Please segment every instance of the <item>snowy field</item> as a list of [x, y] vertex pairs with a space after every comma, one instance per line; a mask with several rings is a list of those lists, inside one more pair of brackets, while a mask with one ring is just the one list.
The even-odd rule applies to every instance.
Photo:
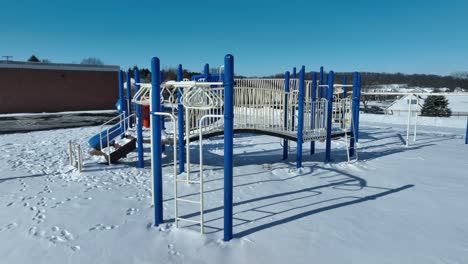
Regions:
[[[468, 263], [468, 145], [464, 144], [466, 120], [458, 125], [422, 126], [416, 142], [405, 148], [405, 127], [362, 115], [363, 123], [360, 130], [359, 161], [347, 164], [344, 141], [333, 141], [332, 163], [324, 164], [324, 143], [317, 143], [317, 154], [309, 156], [309, 144], [304, 144], [304, 168], [296, 171], [294, 147], [288, 161], [281, 161], [282, 149], [277, 138], [242, 134], [235, 137], [234, 200], [234, 231], [236, 238], [227, 243], [222, 242], [223, 212], [223, 138], [218, 137], [207, 140], [204, 147], [206, 164], [205, 185], [205, 205], [206, 235], [200, 235], [197, 226], [176, 229], [173, 225], [173, 200], [172, 149], [168, 147], [164, 163], [164, 210], [166, 223], [159, 227], [152, 226], [151, 183], [149, 169], [136, 169], [136, 153], [132, 153], [118, 164], [110, 166], [98, 164], [97, 159], [85, 154], [84, 172], [79, 173], [67, 164], [67, 140], [77, 140], [85, 149], [87, 138], [96, 133], [97, 127], [65, 129], [16, 134], [0, 135], [0, 263], [244, 263]], [[195, 142], [191, 150], [193, 169], [198, 170], [198, 146]], [[181, 214], [196, 219], [197, 208], [181, 207]], [[197, 186], [185, 186], [186, 198], [196, 198]], [[149, 146], [146, 147], [147, 165], [149, 165]]]

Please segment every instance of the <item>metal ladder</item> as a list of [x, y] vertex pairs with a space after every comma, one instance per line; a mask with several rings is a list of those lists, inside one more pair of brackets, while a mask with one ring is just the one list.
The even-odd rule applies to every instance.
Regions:
[[[203, 174], [203, 130], [201, 129], [201, 125], [206, 118], [222, 118], [224, 115], [205, 115], [199, 119], [199, 130], [198, 128], [199, 136], [199, 166], [200, 170], [199, 175], [199, 180], [194, 180], [190, 179], [190, 172], [189, 168], [191, 164], [187, 162], [187, 171], [185, 179], [181, 179], [176, 176], [174, 181], [175, 205], [175, 223], [177, 228], [179, 221], [184, 221], [201, 225], [200, 226], [200, 231], [203, 235], [204, 231], [204, 218], [203, 195], [203, 183], [204, 185]], [[195, 204], [199, 204], [200, 213], [200, 217], [198, 221], [185, 218], [179, 217], [178, 208], [178, 202], [183, 202]], [[199, 200], [186, 199], [178, 197], [178, 182], [193, 184], [199, 184]], [[189, 156], [189, 153], [186, 154]], [[189, 140], [187, 143], [189, 144]], [[189, 151], [189, 149], [186, 150]]]
[[[200, 179], [196, 180], [182, 179], [176, 176], [174, 182], [174, 187], [175, 199], [174, 197], [175, 205], [175, 224], [178, 229], [179, 226], [179, 221], [183, 221], [200, 225], [200, 231], [203, 235], [204, 231], [204, 227], [203, 206], [203, 178], [202, 171], [200, 171]], [[199, 221], [186, 218], [179, 217], [178, 206], [178, 202], [182, 202], [194, 204], [198, 204], [200, 211], [200, 217]], [[178, 183], [199, 184], [200, 187], [199, 192], [199, 200], [194, 200], [182, 198], [178, 197]], [[189, 164], [186, 165], [189, 166]]]

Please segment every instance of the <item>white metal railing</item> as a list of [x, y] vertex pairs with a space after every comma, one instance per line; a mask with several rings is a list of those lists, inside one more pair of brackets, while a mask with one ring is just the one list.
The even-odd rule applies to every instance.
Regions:
[[[288, 93], [284, 92], [285, 79], [236, 79], [236, 84], [234, 88], [234, 129], [253, 129], [285, 134], [293, 137], [297, 134], [298, 124], [298, 90], [294, 87], [298, 86], [298, 79], [290, 80], [290, 85], [293, 89]], [[224, 111], [223, 103], [224, 99], [224, 87], [209, 88], [213, 83], [203, 83], [203, 86], [189, 87], [191, 85], [197, 85], [201, 82], [185, 82], [186, 86], [183, 96], [183, 104], [185, 108], [185, 138], [198, 135], [199, 131], [210, 132], [222, 130], [224, 124], [222, 119], [207, 117], [199, 126], [201, 117], [207, 115], [222, 115]], [[326, 137], [327, 100], [322, 98], [311, 101], [311, 84], [310, 80], [306, 85], [309, 92], [305, 93], [304, 108], [304, 141], [320, 139]], [[350, 99], [340, 100], [340, 103], [334, 109], [345, 115], [334, 114], [334, 121], [339, 123], [343, 129], [349, 124], [349, 116], [351, 112]], [[284, 123], [284, 115], [287, 106], [288, 113], [286, 127]], [[284, 101], [288, 94], [288, 102]], [[219, 86], [220, 82], [214, 84]]]
[[[104, 148], [107, 155], [109, 166], [111, 163], [110, 155], [111, 153], [111, 140], [110, 135], [118, 131], [122, 131], [113, 138], [124, 135], [130, 126], [130, 122], [131, 118], [136, 118], [135, 114], [130, 115], [128, 116], [124, 116], [126, 115], [125, 111], [117, 116], [109, 120], [103, 124], [99, 128], [99, 136], [100, 150], [103, 152]], [[119, 120], [118, 122], [119, 126], [111, 126], [117, 121], [115, 120]], [[103, 139], [106, 139], [106, 145], [103, 144]], [[105, 131], [104, 136], [102, 135]]]
[[136, 84], [140, 86], [140, 88], [134, 95], [132, 99], [132, 102], [136, 104], [145, 105], [149, 105], [151, 101], [150, 99], [150, 95], [151, 87], [152, 87], [151, 83], [138, 83]]
[[70, 165], [73, 166], [78, 169], [79, 172], [81, 172], [83, 167], [82, 157], [82, 153], [80, 144], [74, 143], [70, 140], [68, 143], [68, 150]]
[[350, 97], [343, 98], [337, 97], [339, 96], [334, 96], [333, 110], [333, 114], [332, 116], [333, 122], [338, 124], [340, 128], [346, 130], [350, 128], [351, 116], [352, 114], [351, 109], [352, 101]]
[[[298, 97], [299, 79], [295, 78], [289, 80], [290, 92], [285, 92], [285, 79], [260, 79], [235, 79], [234, 96], [234, 129], [251, 129], [267, 131], [292, 136], [297, 135], [298, 123]], [[162, 87], [163, 95], [161, 101], [165, 103], [171, 103], [173, 108], [173, 115], [177, 106], [177, 89], [183, 88], [181, 102], [185, 109], [185, 138], [197, 136], [200, 130], [205, 133], [223, 130], [223, 119], [208, 117], [200, 124], [201, 118], [206, 115], [224, 115], [224, 89], [222, 82], [206, 82], [202, 79], [198, 81], [191, 81], [185, 80], [180, 82], [168, 81]], [[306, 80], [304, 88], [304, 141], [326, 138], [326, 120], [328, 113], [328, 102], [325, 98], [312, 100], [312, 81]], [[333, 123], [338, 123], [340, 128], [347, 129], [350, 123], [351, 107], [351, 98], [340, 99], [341, 89], [336, 90], [332, 117]], [[288, 115], [285, 127], [284, 123], [284, 114], [287, 109]], [[141, 84], [142, 88], [150, 89], [151, 84]], [[134, 96], [149, 94], [141, 90]], [[335, 87], [352, 87], [352, 85], [344, 85], [336, 84]], [[323, 88], [329, 85], [318, 85]], [[150, 101], [146, 98], [145, 102]]]

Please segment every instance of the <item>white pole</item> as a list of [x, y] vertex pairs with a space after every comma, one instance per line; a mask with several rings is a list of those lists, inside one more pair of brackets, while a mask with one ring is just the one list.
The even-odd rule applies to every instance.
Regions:
[[[152, 105], [153, 104], [149, 104], [150, 112], [150, 143], [151, 163], [151, 192], [152, 196], [151, 203], [154, 208], [154, 202], [155, 198], [154, 193], [154, 172], [153, 168], [154, 164], [154, 157], [153, 152], [154, 154], [153, 143], [154, 141], [153, 134], [152, 130], [155, 123], [155, 115], [151, 114], [153, 112]], [[152, 97], [152, 89], [150, 89], [149, 95], [150, 101]]]
[[186, 181], [188, 182], [190, 179], [190, 145], [189, 147], [190, 141], [190, 112], [188, 108], [186, 108], [186, 113], [185, 117], [186, 123], [185, 125], [186, 129], [186, 165], [187, 163], [186, 170]]
[[68, 143], [69, 160], [71, 166], [73, 166], [73, 157], [72, 148], [72, 144], [71, 139]]
[[411, 110], [411, 106], [412, 94], [409, 95], [408, 106], [408, 110], [407, 127], [406, 144], [406, 146], [409, 146], [409, 136], [410, 126]]
[[76, 146], [78, 154], [78, 171], [81, 172], [82, 170], [82, 153], [81, 148], [79, 144], [76, 145]]
[[416, 142], [417, 132], [417, 126], [418, 112], [419, 100], [419, 96], [416, 96], [417, 103], [416, 106], [415, 117], [414, 122], [415, 120], [414, 127], [414, 133], [413, 142]]
[[[204, 226], [203, 207], [203, 146], [202, 137], [203, 137], [202, 133], [202, 129], [200, 127], [199, 131], [199, 151], [200, 171], [200, 230], [203, 235], [204, 231]], [[201, 127], [201, 122], [202, 122], [204, 118], [203, 116], [200, 120], [200, 125]]]

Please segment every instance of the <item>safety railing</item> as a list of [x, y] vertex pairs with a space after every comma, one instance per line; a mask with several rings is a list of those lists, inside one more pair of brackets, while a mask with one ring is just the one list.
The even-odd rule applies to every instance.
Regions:
[[[127, 117], [125, 111], [123, 113], [109, 120], [103, 124], [99, 128], [99, 132], [100, 138], [99, 136], [100, 149], [102, 152], [104, 148], [108, 158], [108, 164], [111, 164], [110, 154], [111, 154], [111, 134], [113, 139], [114, 138], [124, 135], [130, 126], [131, 119], [137, 117], [133, 114], [128, 116]], [[119, 126], [114, 126], [108, 127], [115, 123], [119, 124]], [[103, 144], [103, 139], [106, 139], [106, 144]], [[114, 133], [118, 131], [121, 131], [115, 135]]]
[[68, 143], [68, 147], [69, 161], [71, 166], [73, 166], [78, 169], [79, 172], [81, 172], [83, 167], [82, 154], [82, 152], [80, 144], [74, 143], [70, 140]]

